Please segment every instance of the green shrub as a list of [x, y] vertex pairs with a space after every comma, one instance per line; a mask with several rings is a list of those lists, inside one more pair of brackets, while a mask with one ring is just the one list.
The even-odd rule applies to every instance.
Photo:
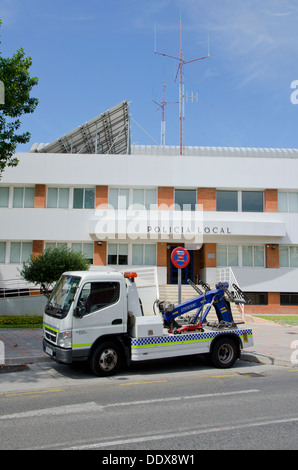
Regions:
[[37, 256], [32, 255], [29, 261], [24, 263], [22, 268], [20, 271], [21, 276], [28, 282], [40, 287], [40, 292], [48, 298], [49, 298], [54, 283], [58, 281], [63, 272], [70, 271], [84, 271], [90, 269], [90, 260], [86, 259], [82, 252], [74, 252], [67, 248], [46, 248], [43, 253]]
[[0, 316], [0, 328], [41, 328], [43, 323], [43, 317], [41, 316]]

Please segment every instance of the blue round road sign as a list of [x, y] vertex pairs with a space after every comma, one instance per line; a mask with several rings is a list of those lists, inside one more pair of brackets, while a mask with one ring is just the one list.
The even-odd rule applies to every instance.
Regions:
[[174, 266], [179, 269], [183, 269], [184, 268], [189, 264], [190, 258], [189, 252], [184, 248], [182, 247], [176, 247], [172, 252], [171, 256], [171, 260]]

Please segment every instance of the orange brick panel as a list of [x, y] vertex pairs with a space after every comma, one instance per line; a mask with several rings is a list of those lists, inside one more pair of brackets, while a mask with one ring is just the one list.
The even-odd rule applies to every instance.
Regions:
[[203, 206], [203, 210], [206, 211], [216, 211], [216, 189], [214, 188], [198, 188], [198, 204], [202, 204]]

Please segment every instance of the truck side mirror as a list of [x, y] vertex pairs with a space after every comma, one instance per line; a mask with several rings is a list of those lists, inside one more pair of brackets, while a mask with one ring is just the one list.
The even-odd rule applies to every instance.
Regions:
[[77, 318], [81, 318], [85, 315], [86, 311], [86, 306], [83, 304], [84, 303], [79, 301], [77, 307], [75, 307], [73, 315]]

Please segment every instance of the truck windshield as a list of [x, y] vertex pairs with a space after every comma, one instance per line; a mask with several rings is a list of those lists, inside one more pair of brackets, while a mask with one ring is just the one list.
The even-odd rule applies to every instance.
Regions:
[[77, 287], [81, 279], [82, 278], [78, 277], [63, 275], [59, 280], [56, 285], [47, 304], [45, 309], [46, 313], [53, 316], [64, 317], [66, 316], [69, 310], [77, 289]]

